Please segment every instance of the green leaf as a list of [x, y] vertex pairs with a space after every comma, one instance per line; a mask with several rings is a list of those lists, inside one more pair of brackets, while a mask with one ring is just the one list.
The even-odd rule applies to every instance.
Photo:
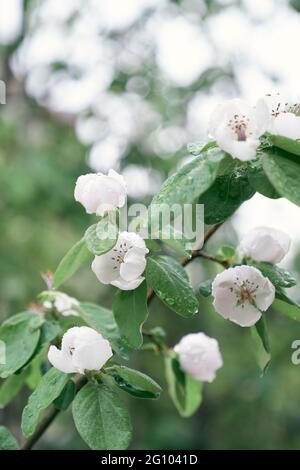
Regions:
[[142, 326], [148, 317], [147, 298], [147, 287], [144, 281], [137, 289], [128, 291], [118, 290], [114, 298], [113, 305], [113, 309], [114, 317], [118, 326], [121, 337], [126, 344], [133, 349], [137, 349], [141, 347], [143, 343]]
[[269, 338], [268, 334], [266, 321], [264, 315], [262, 315], [262, 316], [258, 322], [255, 325], [256, 330], [261, 340], [262, 344], [264, 348], [267, 353], [270, 353], [270, 347]]
[[192, 250], [189, 242], [185, 239], [183, 234], [177, 230], [170, 224], [162, 229], [159, 233], [159, 238], [167, 245], [173, 250], [180, 255], [189, 258], [191, 257]]
[[40, 413], [45, 409], [60, 395], [70, 378], [70, 375], [62, 372], [52, 367], [42, 378], [34, 392], [30, 396], [28, 402], [23, 411], [21, 427], [23, 434], [26, 438], [33, 434], [35, 430], [39, 420]]
[[11, 375], [6, 379], [4, 383], [1, 384], [0, 389], [0, 407], [4, 407], [12, 401], [16, 397], [23, 387], [26, 379], [30, 370], [26, 369], [20, 373]]
[[193, 379], [182, 371], [176, 357], [169, 357], [171, 356], [165, 358], [165, 363], [166, 377], [168, 385], [169, 394], [176, 408], [182, 417], [189, 417], [197, 411], [202, 401], [202, 383]]
[[264, 314], [260, 319], [255, 325], [255, 326], [251, 328], [252, 337], [254, 342], [254, 350], [258, 365], [262, 371], [263, 375], [265, 374], [269, 366], [271, 359], [270, 347], [268, 334], [266, 322]]
[[90, 383], [82, 388], [76, 396], [72, 406], [73, 416], [76, 427], [83, 440], [87, 443], [90, 448], [96, 450], [126, 450], [131, 440], [132, 429], [128, 412], [124, 404], [115, 390], [110, 388], [103, 384], [98, 385]]
[[56, 408], [62, 411], [66, 410], [72, 402], [75, 396], [76, 390], [76, 386], [73, 380], [69, 380], [62, 391], [60, 395], [53, 402]]
[[192, 155], [195, 156], [199, 156], [201, 153], [206, 151], [217, 146], [217, 143], [214, 141], [213, 141], [206, 143], [206, 144], [202, 142], [196, 142], [188, 143], [187, 148], [188, 152]]
[[218, 250], [216, 256], [216, 258], [222, 261], [226, 261], [229, 260], [229, 261], [235, 257], [236, 253], [236, 251], [234, 247], [229, 245], [222, 245]]
[[300, 144], [299, 140], [290, 139], [290, 138], [283, 136], [268, 134], [268, 137], [271, 142], [277, 147], [295, 155], [300, 156]]
[[119, 388], [124, 391], [133, 396], [138, 398], [149, 399], [155, 399], [159, 398], [161, 391], [161, 387], [151, 378], [142, 372], [131, 369], [124, 366], [118, 366], [116, 365], [111, 368], [112, 369], [107, 371], [113, 378]]
[[267, 177], [263, 169], [262, 163], [262, 159], [249, 163], [249, 167], [248, 176], [249, 182], [255, 191], [269, 198], [276, 199], [281, 197], [271, 183]]
[[293, 160], [293, 156], [290, 154], [278, 149], [272, 148], [272, 149], [264, 151], [263, 162], [263, 168], [268, 178], [279, 194], [299, 206], [300, 204], [300, 162]]
[[77, 310], [82, 319], [87, 323], [87, 325], [94, 329], [103, 335], [111, 344], [113, 349], [124, 358], [128, 358], [128, 354], [129, 352], [127, 347], [121, 339], [119, 330], [112, 311], [98, 305], [90, 303], [81, 303]]
[[205, 152], [183, 167], [181, 169], [166, 180], [158, 194], [154, 196], [150, 206], [165, 204], [171, 207], [174, 204], [178, 204], [181, 206], [192, 203], [212, 185], [217, 175], [219, 165], [221, 161], [225, 156], [224, 152], [216, 148], [212, 148]]
[[61, 328], [58, 322], [53, 320], [47, 320], [41, 327], [40, 333], [40, 338], [38, 344], [37, 349], [35, 352], [36, 355], [43, 351], [44, 349], [48, 347], [49, 343], [55, 339], [61, 332]]
[[42, 352], [41, 354], [37, 355], [31, 362], [29, 367], [28, 365], [26, 369], [24, 369], [29, 371], [28, 375], [26, 378], [26, 384], [32, 391], [36, 388], [42, 377], [42, 365], [44, 361], [44, 356]]
[[146, 246], [150, 251], [157, 252], [161, 251], [161, 247], [159, 243], [155, 240], [151, 239], [145, 239]]
[[235, 212], [243, 202], [249, 199], [254, 195], [255, 191], [249, 184], [248, 173], [247, 167], [242, 166], [237, 162], [234, 167], [229, 170], [227, 167], [224, 173], [218, 175], [214, 183], [199, 199], [199, 204], [204, 204], [204, 219], [206, 224], [214, 224], [225, 220]]
[[117, 241], [119, 231], [116, 222], [113, 223], [109, 214], [102, 218], [98, 223], [93, 225], [86, 230], [84, 237], [85, 241], [89, 251], [95, 255], [99, 256], [106, 253], [114, 247]]
[[199, 293], [204, 297], [209, 297], [212, 293], [212, 284], [213, 280], [209, 280], [202, 282], [199, 286]]
[[59, 264], [53, 278], [53, 287], [56, 289], [62, 284], [70, 278], [81, 266], [83, 264], [89, 260], [91, 256], [90, 252], [88, 249], [85, 239], [83, 238], [72, 247], [63, 258]]
[[250, 261], [250, 264], [260, 270], [263, 275], [269, 279], [276, 288], [289, 288], [295, 286], [297, 283], [296, 279], [287, 271], [275, 265], [268, 263], [264, 262], [260, 262]]
[[165, 256], [154, 256], [147, 259], [146, 277], [148, 285], [153, 288], [158, 297], [171, 309], [183, 317], [190, 317], [198, 313], [198, 301], [191, 286], [190, 286], [187, 274], [181, 265], [171, 257]]
[[0, 450], [19, 450], [19, 445], [16, 439], [15, 438], [6, 427], [2, 426], [0, 426]]
[[272, 308], [276, 311], [285, 316], [295, 321], [296, 321], [300, 322], [300, 306], [296, 304], [291, 304], [294, 302], [289, 299], [288, 300], [292, 303], [287, 303], [287, 301], [283, 300], [277, 298], [273, 304], [272, 303]]
[[40, 336], [41, 319], [38, 314], [34, 313], [26, 312], [14, 316], [5, 321], [0, 328], [0, 340], [5, 344], [5, 364], [0, 364], [0, 377], [5, 378], [19, 370], [25, 364], [26, 364], [33, 355], [38, 343]]

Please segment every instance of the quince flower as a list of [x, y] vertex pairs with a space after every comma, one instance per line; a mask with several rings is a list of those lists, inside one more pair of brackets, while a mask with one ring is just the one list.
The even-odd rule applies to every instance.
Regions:
[[123, 231], [119, 235], [118, 240], [114, 248], [103, 255], [95, 257], [91, 268], [101, 283], [106, 284], [110, 284], [123, 290], [131, 290], [135, 289], [143, 282], [144, 278], [142, 275], [146, 266], [146, 255], [149, 251], [146, 247], [144, 240], [136, 233]]
[[257, 227], [249, 232], [248, 234], [243, 237], [240, 243], [240, 249], [243, 254], [252, 258], [253, 260], [261, 262], [268, 262], [274, 264], [279, 263], [287, 253], [289, 249], [291, 240], [287, 234], [279, 230], [268, 227]]
[[210, 136], [216, 140], [220, 148], [229, 153], [234, 158], [244, 161], [250, 160], [256, 158], [256, 150], [260, 143], [259, 137], [263, 135], [268, 126], [269, 118], [268, 108], [264, 102], [260, 101], [255, 108], [250, 107], [246, 102], [240, 99], [233, 99], [218, 105], [215, 109], [210, 118], [209, 131]]
[[259, 102], [264, 102], [268, 107], [271, 119], [269, 124], [268, 131], [273, 134], [283, 136], [295, 140], [300, 139], [300, 103], [290, 101], [278, 93], [274, 95], [267, 95]]
[[213, 339], [201, 332], [199, 333], [185, 335], [174, 348], [175, 352], [179, 354], [179, 361], [181, 369], [193, 378], [193, 379], [201, 381], [212, 382], [216, 376], [216, 370], [222, 367], [223, 363], [217, 340]]
[[84, 370], [100, 370], [103, 366], [113, 355], [109, 342], [103, 338], [101, 334], [91, 328], [84, 326], [80, 327], [75, 327], [71, 328], [63, 335], [61, 349], [60, 351], [56, 346], [50, 346], [48, 354], [48, 360], [55, 368], [65, 373], [77, 373], [84, 374]]
[[78, 300], [62, 292], [58, 291], [54, 291], [49, 293], [50, 297], [48, 301], [47, 299], [43, 304], [46, 309], [50, 309], [54, 306], [55, 309], [64, 316], [78, 316], [78, 312], [73, 308], [79, 305]]
[[123, 177], [113, 170], [112, 169], [108, 171], [108, 175], [100, 174], [88, 174], [80, 176], [77, 180], [74, 193], [75, 200], [81, 203], [89, 214], [93, 214], [94, 213], [99, 216], [104, 216], [106, 212], [111, 211], [124, 206], [126, 201], [127, 193], [126, 185]]
[[252, 266], [243, 265], [228, 269], [217, 275], [212, 284], [212, 294], [214, 299], [213, 304], [216, 311], [224, 318], [229, 320], [243, 327], [253, 326], [262, 316], [262, 312], [267, 310], [273, 302], [275, 297], [275, 288], [268, 278], [264, 277], [260, 271]]

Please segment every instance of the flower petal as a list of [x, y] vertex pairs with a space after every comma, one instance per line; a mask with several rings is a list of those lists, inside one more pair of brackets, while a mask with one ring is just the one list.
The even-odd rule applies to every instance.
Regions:
[[124, 260], [120, 267], [120, 274], [123, 279], [127, 281], [132, 281], [140, 276], [144, 271], [146, 267], [146, 261], [145, 256], [141, 256], [140, 254], [136, 254], [134, 248], [125, 255]]
[[133, 290], [137, 288], [144, 280], [146, 278], [142, 277], [138, 277], [138, 278], [131, 281], [126, 281], [122, 278], [120, 277], [116, 280], [111, 282], [112, 285], [122, 290]]
[[107, 253], [103, 255], [99, 256], [95, 256], [91, 266], [92, 269], [95, 274], [100, 282], [104, 284], [108, 284], [115, 280], [119, 277], [119, 265], [116, 261], [117, 252], [112, 250]]
[[48, 359], [51, 364], [57, 369], [65, 373], [72, 373], [77, 372], [76, 368], [74, 368], [71, 357], [66, 355], [63, 351], [61, 351], [55, 347], [56, 346], [51, 345], [48, 352]]

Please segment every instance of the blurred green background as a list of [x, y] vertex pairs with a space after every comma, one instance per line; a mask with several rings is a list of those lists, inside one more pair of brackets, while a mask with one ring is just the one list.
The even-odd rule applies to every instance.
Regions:
[[[6, 105], [0, 104], [0, 237], [0, 307], [1, 320], [26, 308], [44, 288], [41, 273], [55, 268], [63, 255], [93, 221], [73, 199], [74, 184], [78, 175], [92, 171], [106, 171], [111, 167], [125, 174], [132, 199], [148, 203], [170, 171], [187, 160], [186, 145], [188, 141], [204, 139], [209, 112], [220, 97], [243, 96], [251, 99], [275, 88], [298, 92], [300, 66], [290, 54], [300, 36], [300, 3], [296, 1], [125, 0], [67, 0], [0, 0], [0, 79], [6, 82]], [[134, 425], [133, 449], [297, 449], [300, 445], [300, 368], [291, 363], [291, 342], [300, 337], [300, 326], [274, 312], [268, 314], [273, 363], [263, 379], [257, 366], [250, 332], [224, 320], [214, 313], [208, 300], [202, 299], [198, 317], [191, 321], [184, 320], [168, 310], [157, 300], [152, 304], [149, 325], [162, 325], [168, 333], [168, 344], [173, 345], [184, 333], [202, 330], [219, 340], [225, 364], [212, 384], [205, 385], [203, 405], [193, 418], [183, 419], [178, 416], [165, 391], [159, 401], [128, 400]], [[267, 221], [272, 216], [278, 227], [289, 231], [293, 239], [293, 255], [286, 261], [294, 274], [300, 273], [300, 257], [298, 250], [300, 221], [294, 217], [295, 206], [261, 198], [242, 207], [253, 227], [262, 203]], [[83, 269], [65, 285], [66, 292], [81, 300], [97, 302], [110, 307], [114, 290], [100, 285], [88, 267]], [[81, 449], [85, 446], [73, 427], [70, 414], [65, 412], [51, 427], [38, 447], [45, 449]], [[131, 364], [153, 377], [165, 388], [162, 359], [145, 350], [134, 355]], [[227, 223], [209, 243], [212, 251], [225, 242], [235, 245], [240, 233], [248, 227], [238, 216]], [[0, 410], [0, 420], [18, 436], [21, 412], [28, 395], [27, 389], [6, 410]], [[213, 276], [215, 267], [196, 260], [188, 269], [194, 284]], [[287, 227], [280, 215], [279, 208], [293, 224]], [[300, 298], [296, 288], [293, 295]]]

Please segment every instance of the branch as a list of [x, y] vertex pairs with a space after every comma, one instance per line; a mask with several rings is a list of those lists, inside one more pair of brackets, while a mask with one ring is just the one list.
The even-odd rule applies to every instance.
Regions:
[[[55, 408], [53, 404], [49, 409], [47, 413], [41, 421], [33, 434], [27, 439], [26, 439], [21, 448], [21, 450], [31, 450], [36, 443], [43, 435], [48, 428], [56, 417], [60, 412], [60, 409]], [[76, 387], [76, 393], [86, 384], [87, 380], [85, 376], [80, 376], [75, 379]]]
[[[56, 409], [53, 405], [49, 408], [48, 412], [38, 426], [36, 430], [24, 443], [21, 448], [21, 450], [31, 450], [36, 443], [43, 435], [56, 417], [60, 412], [60, 410]], [[191, 258], [183, 258], [180, 265], [185, 266], [194, 259], [200, 257], [212, 260], [221, 264], [225, 267], [225, 262], [218, 260], [212, 256], [207, 253], [200, 250], [193, 250]], [[212, 226], [205, 232], [204, 237], [204, 244], [206, 243], [222, 224], [223, 223], [219, 223]], [[83, 375], [77, 379], [77, 392], [84, 386], [87, 380]], [[148, 306], [155, 297], [155, 292], [151, 289], [150, 289], [147, 296], [147, 300]]]
[[[202, 257], [203, 258], [208, 259], [215, 262], [220, 264], [224, 267], [228, 267], [227, 261], [222, 261], [207, 253], [199, 249], [192, 250], [191, 258], [185, 257], [180, 260], [180, 264], [184, 267], [188, 265], [192, 261], [196, 258]], [[205, 231], [203, 245], [205, 245], [208, 241], [215, 233], [218, 229], [218, 228], [222, 226], [223, 222], [221, 222], [211, 226]], [[155, 297], [155, 293], [153, 289], [149, 289], [147, 297], [147, 304], [149, 305]]]

